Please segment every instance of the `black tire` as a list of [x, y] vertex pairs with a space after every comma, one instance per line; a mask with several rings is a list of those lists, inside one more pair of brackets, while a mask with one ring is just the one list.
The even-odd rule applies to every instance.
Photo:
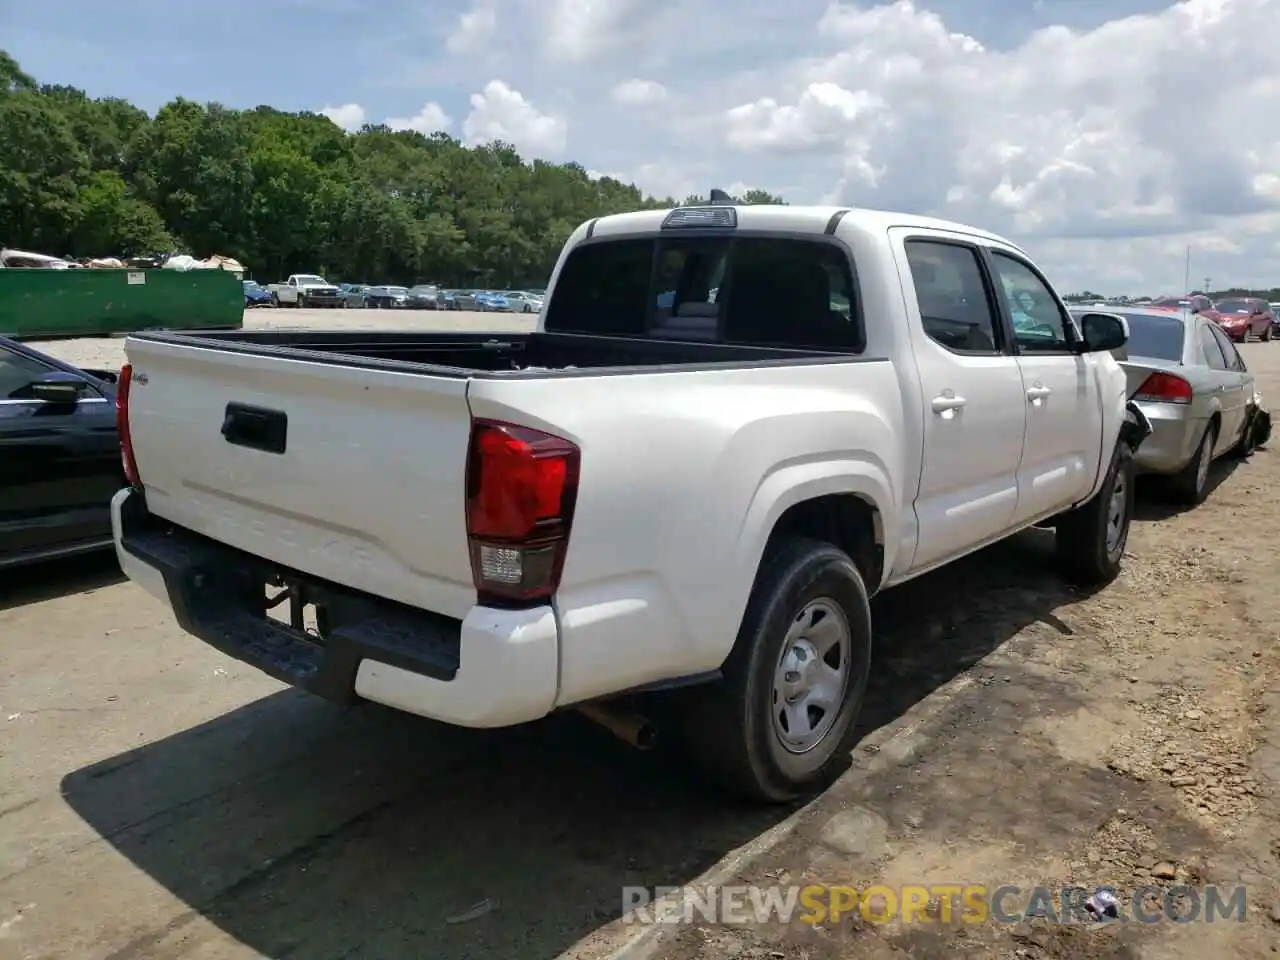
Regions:
[[1269, 322], [1260, 337], [1263, 342], [1269, 342], [1273, 339], [1274, 331], [1273, 327]]
[[[1168, 481], [1168, 489], [1171, 496], [1175, 501], [1190, 506], [1202, 504], [1207, 496], [1209, 471], [1212, 466], [1212, 450], [1216, 442], [1219, 427], [1215, 421], [1210, 421], [1194, 453], [1188, 462], [1178, 473], [1171, 476]], [[1208, 461], [1201, 469], [1207, 455]]]
[[296, 298], [293, 306], [297, 309], [305, 309], [305, 299], [300, 293]]
[[[869, 675], [872, 646], [871, 618], [867, 591], [860, 572], [848, 555], [828, 543], [795, 537], [775, 545], [762, 561], [734, 647], [723, 667], [723, 678], [713, 685], [688, 689], [679, 710], [682, 741], [693, 759], [717, 787], [738, 798], [754, 802], [785, 803], [825, 786], [846, 767]], [[818, 724], [825, 732], [804, 752], [795, 752], [784, 744], [773, 713], [776, 702], [775, 684], [787, 649], [811, 649], [806, 638], [787, 648], [788, 633], [816, 603], [826, 607], [812, 625], [834, 614], [843, 617], [848, 639], [842, 690], [828, 724], [825, 712]]]
[[1229, 452], [1230, 456], [1239, 459], [1247, 459], [1254, 453], [1257, 445], [1257, 409], [1251, 405], [1246, 412], [1245, 426], [1240, 438]]
[[[1059, 517], [1056, 527], [1056, 550], [1059, 563], [1065, 576], [1080, 585], [1099, 586], [1111, 582], [1119, 574], [1133, 514], [1135, 473], [1133, 451], [1122, 441], [1117, 443], [1103, 486], [1090, 501]], [[1109, 536], [1115, 521], [1115, 536]]]

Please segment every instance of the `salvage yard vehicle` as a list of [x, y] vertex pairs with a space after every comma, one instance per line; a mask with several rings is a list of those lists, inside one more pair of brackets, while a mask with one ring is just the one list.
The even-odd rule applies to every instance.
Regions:
[[343, 293], [343, 306], [349, 308], [363, 308], [366, 304], [366, 296], [371, 287], [364, 284], [353, 284], [347, 285]]
[[1247, 342], [1252, 335], [1263, 341], [1271, 341], [1275, 317], [1267, 301], [1257, 298], [1240, 297], [1216, 301], [1207, 315], [1213, 320], [1218, 323], [1230, 338], [1238, 342]]
[[409, 300], [409, 293], [408, 288], [401, 286], [387, 285], [371, 286], [364, 293], [364, 307], [372, 309], [398, 309], [407, 308]]
[[268, 288], [280, 305], [298, 308], [315, 308], [319, 307], [334, 308], [345, 306], [345, 299], [343, 293], [337, 286], [329, 283], [319, 275], [293, 274], [282, 284], [271, 284]]
[[0, 338], [0, 568], [112, 548], [110, 500], [124, 481], [117, 430], [114, 371], [79, 369], [10, 339]]
[[[1121, 365], [1127, 374], [1129, 395], [1151, 423], [1152, 433], [1135, 454], [1136, 471], [1167, 476], [1169, 491], [1178, 501], [1193, 505], [1203, 502], [1207, 493], [1209, 470], [1214, 460], [1227, 454], [1245, 458], [1269, 438], [1269, 417], [1265, 416], [1253, 376], [1229, 337], [1215, 320], [1203, 315], [1174, 313], [1158, 309], [1112, 308], [1108, 311], [1124, 319], [1131, 333]], [[1081, 323], [1091, 311], [1082, 309], [1071, 311]]]
[[[1031, 526], [1053, 527], [1063, 573], [1083, 583], [1106, 583], [1120, 571], [1133, 507], [1133, 452], [1150, 431], [1111, 352], [1127, 341], [1124, 321], [1097, 314], [1080, 329], [1027, 254], [1005, 239], [975, 228], [923, 217], [834, 207], [716, 205], [603, 216], [577, 227], [562, 250], [534, 333], [248, 331], [228, 336], [144, 333], [128, 338], [121, 385], [122, 450], [130, 484], [112, 500], [117, 553], [125, 573], [164, 602], [190, 634], [278, 679], [339, 702], [361, 698], [464, 727], [505, 727], [574, 707], [640, 746], [666, 731], [682, 739], [718, 785], [748, 798], [777, 803], [821, 787], [847, 763], [872, 661], [870, 597]], [[1015, 331], [1006, 288], [1037, 292], [1028, 332]], [[655, 698], [678, 719], [667, 728], [627, 708]], [[675, 294], [659, 308], [653, 290]]]
[[438, 285], [433, 284], [419, 284], [408, 289], [406, 306], [410, 309], [420, 309], [435, 310], [440, 308], [440, 293]]
[[276, 306], [276, 301], [271, 291], [252, 280], [242, 280], [245, 300], [245, 308]]

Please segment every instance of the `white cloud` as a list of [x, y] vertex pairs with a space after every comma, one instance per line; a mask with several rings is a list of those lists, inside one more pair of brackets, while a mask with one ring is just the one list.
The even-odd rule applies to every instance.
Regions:
[[666, 88], [659, 82], [637, 78], [631, 78], [614, 86], [612, 90], [612, 96], [615, 101], [621, 104], [632, 105], [641, 105], [653, 103], [663, 100], [667, 93]]
[[459, 15], [456, 27], [446, 40], [446, 48], [450, 53], [462, 54], [476, 51], [490, 39], [497, 29], [497, 13], [493, 5], [487, 0], [480, 0], [474, 8]]
[[366, 120], [366, 110], [362, 105], [355, 103], [348, 103], [340, 106], [325, 106], [316, 112], [328, 118], [334, 123], [345, 130], [352, 131], [358, 130]]
[[[1164, 250], [1163, 240], [1138, 241], [1143, 234], [1183, 241], [1225, 226], [1231, 218], [1277, 214], [1275, 170], [1280, 169], [1280, 128], [1262, 121], [1280, 104], [1280, 59], [1269, 56], [1257, 40], [1280, 15], [1275, 0], [1189, 0], [1154, 15], [1115, 20], [1086, 33], [1053, 26], [1034, 33], [1013, 49], [993, 50], [908, 0], [872, 8], [833, 4], [817, 23], [825, 55], [797, 61], [776, 75], [769, 94], [730, 106], [720, 117], [726, 143], [754, 168], [808, 167], [816, 198], [935, 213], [981, 224], [1026, 238], [1093, 244], [1099, 269], [1110, 270], [1117, 237], [1132, 249]], [[1205, 254], [1241, 257], [1210, 242], [1200, 240]]]
[[423, 134], [430, 134], [435, 132], [448, 130], [452, 123], [452, 119], [446, 114], [441, 106], [432, 100], [424, 104], [417, 114], [408, 118], [390, 117], [384, 123], [393, 130], [413, 130]]
[[625, 46], [629, 56], [634, 56], [638, 48], [651, 38], [653, 25], [665, 8], [675, 5], [669, 0], [553, 0], [543, 6], [547, 51], [552, 59], [577, 64], [599, 60], [611, 51]]
[[[458, 118], [467, 142], [508, 139], [527, 156], [561, 157], [636, 183], [649, 193], [679, 198], [717, 186], [756, 183], [795, 202], [849, 203], [940, 215], [1001, 231], [1025, 244], [1064, 287], [1174, 289], [1181, 285], [1184, 247], [1193, 245], [1193, 273], [1241, 284], [1280, 283], [1280, 126], [1271, 121], [1280, 103], [1280, 62], [1266, 41], [1280, 18], [1280, 0], [1064, 0], [1008, 6], [987, 0], [866, 0], [859, 2], [745, 0], [731, 11], [700, 0], [471, 0], [445, 50], [423, 54], [431, 73], [402, 71], [404, 86], [430, 94]], [[448, 98], [477, 89], [469, 105]]]
[[501, 80], [495, 79], [486, 84], [482, 92], [470, 96], [471, 111], [463, 122], [462, 131], [467, 141], [474, 144], [485, 143], [497, 139], [511, 143], [524, 154], [539, 157], [564, 152], [567, 139], [567, 123], [563, 118], [541, 113], [517, 91]]

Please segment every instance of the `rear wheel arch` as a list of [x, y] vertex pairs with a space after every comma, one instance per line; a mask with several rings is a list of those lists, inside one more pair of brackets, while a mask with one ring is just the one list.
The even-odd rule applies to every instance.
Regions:
[[831, 544], [845, 553], [853, 560], [871, 593], [877, 590], [883, 579], [885, 560], [883, 515], [871, 498], [860, 493], [847, 492], [818, 495], [792, 503], [778, 516], [765, 543], [755, 576], [781, 544], [798, 537]]

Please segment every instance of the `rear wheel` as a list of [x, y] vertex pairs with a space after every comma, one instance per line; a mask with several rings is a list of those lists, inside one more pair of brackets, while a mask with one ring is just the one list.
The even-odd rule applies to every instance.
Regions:
[[733, 650], [725, 664], [721, 682], [687, 691], [680, 718], [685, 743], [695, 760], [721, 788], [743, 799], [783, 803], [828, 784], [847, 762], [869, 674], [872, 638], [867, 590], [859, 570], [847, 554], [829, 544], [805, 538], [790, 538], [771, 549], [762, 564]]
[[1230, 451], [1231, 456], [1241, 459], [1245, 459], [1251, 456], [1256, 449], [1258, 432], [1256, 419], [1257, 415], [1256, 408], [1250, 406], [1246, 413], [1245, 426], [1240, 438]]
[[1056, 527], [1056, 548], [1059, 561], [1068, 577], [1081, 584], [1098, 585], [1108, 583], [1119, 574], [1130, 528], [1134, 501], [1134, 470], [1133, 452], [1125, 442], [1118, 442], [1101, 490], [1089, 501], [1059, 518]]
[[1187, 464], [1176, 474], [1169, 478], [1169, 491], [1178, 502], [1194, 506], [1203, 502], [1207, 494], [1208, 478], [1213, 459], [1213, 452], [1218, 432], [1218, 425], [1212, 420], [1208, 425], [1195, 452]]

